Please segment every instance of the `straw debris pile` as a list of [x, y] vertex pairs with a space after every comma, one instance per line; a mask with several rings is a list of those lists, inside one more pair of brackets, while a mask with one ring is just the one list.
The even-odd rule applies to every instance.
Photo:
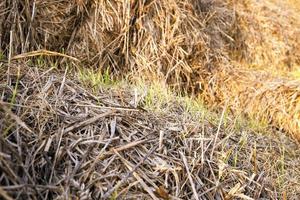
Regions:
[[[299, 197], [299, 157], [294, 156], [300, 153], [298, 148], [286, 138], [280, 140], [287, 143], [281, 147], [276, 137], [261, 136], [246, 132], [234, 133], [232, 127], [223, 127], [219, 129], [204, 119], [201, 124], [184, 111], [181, 105], [174, 103], [169, 113], [159, 114], [132, 107], [130, 103], [136, 99], [129, 89], [101, 89], [96, 96], [78, 85], [75, 77], [70, 78], [54, 73], [23, 65], [1, 66], [1, 70], [0, 95], [0, 132], [0, 195], [5, 199], [72, 199], [76, 198], [85, 199], [113, 198], [130, 199], [192, 199], [196, 196], [207, 199], [265, 198], [270, 199], [277, 199], [282, 197], [295, 198]], [[143, 99], [137, 104], [143, 106]], [[281, 186], [279, 180], [285, 181]]]

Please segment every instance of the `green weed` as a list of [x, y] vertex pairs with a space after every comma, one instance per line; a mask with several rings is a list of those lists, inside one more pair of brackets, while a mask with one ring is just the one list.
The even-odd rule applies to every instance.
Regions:
[[110, 73], [109, 69], [107, 69], [103, 72], [100, 70], [95, 70], [86, 68], [82, 68], [80, 69], [79, 69], [77, 74], [78, 74], [79, 79], [82, 83], [84, 85], [88, 87], [94, 89], [92, 90], [97, 91], [100, 87], [111, 86], [116, 84], [117, 82], [115, 81]]
[[0, 53], [0, 61], [3, 60], [5, 60], [6, 57], [5, 56], [1, 50]]

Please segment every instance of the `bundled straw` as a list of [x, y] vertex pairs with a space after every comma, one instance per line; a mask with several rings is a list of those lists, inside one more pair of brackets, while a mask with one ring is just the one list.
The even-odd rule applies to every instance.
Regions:
[[[289, 140], [283, 148], [274, 136], [261, 136], [246, 132], [236, 133], [230, 128], [224, 130], [221, 122], [218, 128], [204, 120], [200, 123], [190, 115], [182, 111], [182, 106], [174, 102], [172, 112], [161, 114], [153, 113], [134, 108], [127, 102], [132, 102], [135, 98], [128, 89], [110, 90], [102, 88], [96, 97], [76, 84], [77, 80], [73, 76], [72, 81], [68, 78], [48, 71], [41, 71], [35, 68], [29, 68], [24, 65], [2, 66], [0, 77], [0, 187], [0, 197], [6, 199], [109, 199], [217, 199], [234, 199], [238, 198], [251, 199], [262, 199], [295, 198], [299, 196], [299, 157], [291, 156], [299, 154], [299, 149]], [[279, 178], [285, 183], [280, 186]], [[288, 165], [283, 171], [281, 165]], [[138, 105], [143, 105], [142, 98]]]

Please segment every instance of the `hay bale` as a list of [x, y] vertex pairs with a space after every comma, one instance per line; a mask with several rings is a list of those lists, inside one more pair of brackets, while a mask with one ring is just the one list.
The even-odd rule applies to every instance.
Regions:
[[5, 10], [9, 12], [1, 13], [4, 16], [0, 22], [2, 25], [1, 39], [2, 43], [1, 49], [8, 54], [10, 39], [12, 39], [12, 54], [14, 55], [40, 49], [40, 48], [50, 50], [61, 52], [62, 51], [67, 51], [71, 44], [77, 36], [78, 30], [86, 21], [91, 10], [94, 2], [89, 0], [83, 1], [69, 1], [65, 0], [59, 1], [47, 1], [37, 0], [38, 1], [5, 0]]
[[203, 94], [207, 102], [212, 103], [216, 106], [227, 104], [232, 111], [237, 115], [241, 113], [245, 114], [250, 117], [258, 120], [266, 122], [289, 133], [294, 138], [300, 142], [300, 82], [296, 80], [290, 80], [286, 78], [281, 78], [275, 77], [266, 72], [249, 70], [223, 68], [223, 71], [215, 72], [211, 79], [206, 81], [211, 83], [210, 85], [206, 85]]
[[180, 1], [176, 0], [160, 1], [94, 1], [90, 0], [82, 1], [44, 1], [40, 0], [34, 1], [6, 0], [6, 5], [10, 11], [1, 23], [6, 28], [2, 30], [2, 49], [7, 52], [9, 45], [9, 32], [13, 32], [13, 55], [35, 50], [42, 49], [67, 53], [82, 60], [82, 64], [88, 64], [98, 68], [109, 68], [116, 73], [137, 71], [147, 74], [155, 74], [165, 78], [168, 83], [187, 86], [192, 85], [194, 81], [192, 76], [197, 77], [197, 69], [193, 69], [193, 62], [200, 62], [203, 67], [212, 68], [226, 61], [227, 57], [225, 49], [228, 37], [227, 32], [234, 20], [234, 12], [228, 9], [224, 1], [206, 1], [200, 0], [196, 1], [188, 0]]
[[239, 29], [233, 30], [232, 34], [235, 40], [235, 42], [231, 45], [232, 57], [246, 67], [248, 67], [267, 70], [273, 73], [287, 74], [287, 72], [296, 70], [300, 65], [300, 15], [298, 10], [299, 6], [299, 3], [291, 1], [267, 0], [269, 1], [243, 0], [241, 1], [233, 1], [231, 6], [236, 10]]

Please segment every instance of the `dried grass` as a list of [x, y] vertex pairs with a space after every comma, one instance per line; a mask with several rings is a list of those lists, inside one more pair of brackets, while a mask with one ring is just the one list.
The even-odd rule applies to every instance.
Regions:
[[296, 140], [300, 141], [300, 81], [296, 80], [292, 80], [282, 77], [275, 77], [263, 71], [255, 71], [247, 69], [235, 69], [223, 68], [223, 71], [215, 73], [213, 77], [206, 81], [212, 83], [209, 85], [206, 84], [202, 94], [205, 101], [218, 107], [225, 104], [236, 114], [242, 113], [250, 117], [273, 125], [273, 126], [291, 134]]
[[[66, 77], [56, 73], [16, 64], [1, 66], [0, 81], [0, 183], [0, 195], [6, 199], [101, 199], [124, 199], [278, 199], [282, 198], [297, 199], [300, 194], [299, 148], [283, 135], [280, 140], [276, 136], [256, 135], [245, 130], [238, 132], [234, 131], [234, 124], [224, 125], [220, 119], [219, 128], [205, 119], [200, 122], [182, 109], [181, 105], [174, 102], [167, 113], [160, 114], [135, 108], [129, 102], [135, 101], [135, 95], [128, 88], [110, 89], [101, 88], [96, 96], [78, 85], [76, 77]], [[143, 97], [136, 105], [144, 106]]]
[[[174, 88], [187, 91], [191, 93], [209, 93], [207, 100], [212, 104], [221, 105], [229, 101], [232, 110], [242, 110], [250, 116], [257, 112], [257, 108], [264, 108], [265, 113], [259, 112], [258, 119], [265, 119], [277, 127], [282, 128], [291, 133], [294, 137], [299, 138], [299, 119], [298, 86], [286, 80], [278, 81], [270, 75], [264, 76], [250, 71], [247, 75], [233, 63], [229, 63], [231, 57], [248, 67], [252, 65], [278, 72], [282, 69], [292, 68], [299, 63], [299, 36], [298, 32], [299, 14], [291, 9], [278, 11], [280, 3], [273, 1], [252, 1], [190, 0], [173, 0], [161, 1], [149, 0], [141, 1], [133, 0], [119, 1], [115, 0], [111, 1], [105, 0], [98, 1], [88, 0], [35, 1], [7, 0], [0, 4], [1, 40], [1, 47], [8, 58], [24, 56], [29, 52], [46, 51], [56, 52], [56, 59], [62, 55], [68, 55], [81, 61], [81, 65], [102, 69], [109, 69], [115, 75], [131, 75], [132, 80], [137, 76], [143, 76], [150, 80], [161, 79]], [[274, 81], [278, 83], [274, 90]], [[264, 92], [256, 94], [255, 90]], [[253, 105], [248, 102], [249, 97]], [[264, 95], [269, 96], [268, 101]]]
[[243, 0], [239, 1], [233, 1], [232, 7], [236, 10], [237, 16], [238, 29], [235, 29], [232, 34], [236, 42], [232, 46], [232, 56], [245, 67], [249, 67], [259, 69], [263, 69], [276, 74], [288, 74], [288, 72], [296, 70], [300, 65], [300, 26], [299, 1], [289, 1], [269, 0], [265, 1], [261, 0]]
[[[228, 9], [224, 1], [194, 1], [190, 0], [146, 1], [109, 1], [105, 0], [97, 1], [88, 0], [84, 1], [44, 1], [38, 0], [25, 2], [18, 0], [14, 0], [6, 6], [9, 11], [2, 20], [2, 50], [9, 55], [10, 38], [12, 42], [11, 52], [13, 56], [22, 53], [43, 49], [64, 53], [75, 57], [91, 67], [102, 68], [108, 68], [117, 74], [124, 74], [124, 72], [137, 72], [141, 74], [145, 74], [149, 77], [157, 76], [162, 77], [169, 83], [178, 87], [194, 89], [200, 75], [194, 67], [193, 62], [201, 63], [201, 67], [214, 68], [227, 60], [225, 48], [229, 37], [227, 33], [234, 22], [234, 12]], [[16, 22], [17, 26], [10, 22]]]

